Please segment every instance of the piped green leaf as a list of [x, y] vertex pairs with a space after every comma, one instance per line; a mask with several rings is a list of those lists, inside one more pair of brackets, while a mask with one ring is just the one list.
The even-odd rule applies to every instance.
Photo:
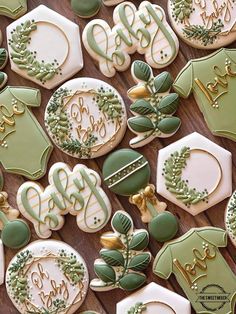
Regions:
[[173, 83], [172, 77], [171, 76], [169, 72], [163, 72], [157, 76], [154, 80], [154, 85], [157, 93], [164, 93], [168, 91], [171, 87]]
[[106, 283], [111, 282], [115, 282], [116, 278], [116, 275], [114, 269], [110, 266], [106, 264], [95, 264], [94, 266], [94, 270], [97, 275], [102, 281]]
[[146, 115], [155, 113], [155, 109], [153, 107], [149, 102], [144, 99], [140, 99], [136, 101], [130, 106], [130, 109], [131, 111], [141, 115]]
[[146, 82], [149, 80], [152, 74], [152, 71], [149, 65], [146, 63], [142, 61], [135, 61], [133, 64], [133, 74], [136, 78], [137, 79]]
[[148, 253], [143, 253], [138, 255], [137, 255], [132, 258], [128, 266], [128, 268], [133, 270], [136, 271], [140, 271], [145, 270], [150, 262], [151, 258], [150, 254]]
[[128, 274], [127, 274], [119, 280], [119, 284], [121, 288], [127, 291], [132, 291], [140, 287], [144, 284], [146, 280], [146, 276], [144, 274], [136, 273], [130, 273]]
[[140, 232], [134, 235], [130, 243], [130, 249], [140, 251], [144, 250], [148, 245], [149, 241], [149, 236], [147, 232], [145, 231], [141, 232]]
[[179, 95], [175, 93], [171, 93], [163, 98], [160, 103], [158, 107], [158, 109], [161, 113], [166, 114], [174, 114], [178, 107], [179, 103]]
[[144, 116], [135, 116], [137, 117], [132, 117], [128, 119], [128, 124], [131, 129], [136, 132], [140, 132], [141, 133], [151, 131], [155, 129], [155, 126], [149, 118]]
[[169, 117], [167, 118], [163, 118], [165, 119], [161, 120], [157, 126], [160, 131], [165, 134], [171, 134], [176, 132], [179, 128], [181, 124], [181, 120], [177, 117]]
[[132, 222], [129, 217], [124, 214], [120, 212], [116, 212], [114, 216], [113, 215], [112, 224], [115, 230], [122, 234], [127, 234], [130, 230], [132, 226]]
[[122, 254], [122, 253], [117, 250], [102, 250], [100, 253], [101, 258], [109, 265], [112, 266], [124, 266], [124, 258]]

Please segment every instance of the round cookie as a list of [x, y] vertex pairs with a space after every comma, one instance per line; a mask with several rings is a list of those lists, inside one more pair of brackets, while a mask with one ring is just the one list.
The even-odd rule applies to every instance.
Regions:
[[83, 159], [95, 158], [106, 154], [117, 146], [122, 139], [126, 130], [126, 123], [127, 119], [125, 105], [119, 93], [111, 85], [99, 80], [91, 78], [77, 78], [67, 82], [56, 91], [50, 99], [45, 112], [45, 124], [49, 134], [55, 144], [64, 152], [71, 156]]
[[193, 47], [201, 49], [214, 49], [227, 46], [236, 39], [235, 25], [236, 17], [236, 5], [235, 1], [227, 1], [223, 0], [211, 1], [204, 0], [200, 1], [188, 0], [168, 0], [168, 11], [172, 26], [178, 35], [188, 44]]
[[75, 14], [83, 18], [88, 18], [92, 17], [97, 14], [101, 7], [101, 0], [71, 0], [71, 7]]
[[21, 251], [11, 260], [6, 273], [6, 287], [10, 298], [17, 309], [21, 313], [49, 313], [72, 314], [80, 307], [84, 300], [88, 289], [88, 273], [86, 265], [80, 254], [67, 244], [60, 241], [49, 240], [43, 241], [35, 241]]
[[225, 213], [225, 224], [227, 232], [234, 246], [236, 246], [236, 227], [235, 229], [236, 223], [236, 192], [235, 190], [228, 202]]

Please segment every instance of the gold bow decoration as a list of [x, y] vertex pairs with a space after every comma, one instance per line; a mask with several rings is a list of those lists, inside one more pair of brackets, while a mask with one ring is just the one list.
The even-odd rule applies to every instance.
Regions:
[[[11, 207], [8, 202], [8, 194], [6, 192], [2, 191], [1, 193], [0, 191], [0, 211], [2, 211], [10, 221], [15, 220], [19, 215], [19, 211]], [[0, 230], [4, 229], [3, 228], [3, 225], [1, 221], [0, 222]]]
[[156, 210], [157, 213], [165, 210], [167, 206], [165, 202], [160, 202], [157, 198], [155, 194], [155, 187], [153, 184], [149, 184], [149, 185], [138, 193], [134, 195], [130, 196], [129, 201], [132, 204], [136, 205], [140, 211], [142, 216], [142, 221], [146, 223], [150, 222], [153, 217], [152, 216], [148, 208], [148, 203], [152, 205]]

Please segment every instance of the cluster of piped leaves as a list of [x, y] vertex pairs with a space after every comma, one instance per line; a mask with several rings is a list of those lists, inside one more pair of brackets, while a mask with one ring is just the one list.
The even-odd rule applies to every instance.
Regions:
[[144, 303], [138, 302], [140, 303], [136, 303], [134, 307], [133, 307], [129, 310], [128, 310], [127, 314], [138, 314], [142, 313], [147, 309], [146, 305], [142, 304]]
[[224, 25], [220, 19], [218, 21], [213, 23], [211, 27], [209, 29], [204, 26], [198, 25], [193, 25], [187, 26], [183, 29], [184, 35], [185, 33], [186, 38], [190, 39], [199, 40], [205, 46], [210, 45], [208, 44], [213, 44], [216, 39], [221, 32]]
[[14, 63], [17, 64], [18, 68], [27, 71], [28, 76], [34, 77], [44, 83], [45, 82], [51, 79], [56, 75], [60, 73], [60, 69], [58, 69], [58, 65], [57, 60], [54, 60], [54, 63], [45, 63], [44, 60], [40, 61], [36, 60], [36, 52], [31, 52], [27, 47], [31, 40], [30, 36], [33, 31], [37, 30], [37, 25], [35, 21], [28, 20], [23, 23], [15, 28], [11, 33], [11, 39], [9, 39], [9, 44], [12, 50], [11, 54], [11, 58]]
[[236, 237], [236, 192], [234, 192], [230, 199], [229, 203], [227, 207], [226, 225], [234, 238]]
[[178, 21], [183, 22], [184, 20], [189, 18], [191, 13], [192, 13], [192, 4], [193, 0], [172, 0], [172, 4], [173, 8], [172, 7], [173, 13], [173, 17]]
[[98, 106], [99, 110], [103, 111], [102, 112], [107, 114], [108, 118], [112, 119], [110, 120], [120, 119], [122, 116], [122, 105], [118, 97], [112, 90], [106, 91], [105, 92], [104, 88], [102, 88], [98, 90], [98, 93], [96, 98], [96, 102]]
[[8, 271], [9, 271], [9, 279], [7, 283], [11, 289], [16, 301], [19, 301], [20, 303], [24, 303], [24, 302], [28, 296], [28, 283], [23, 271], [26, 264], [32, 257], [32, 255], [29, 250], [27, 250], [20, 253], [16, 256], [16, 260], [10, 267]]
[[90, 158], [91, 154], [91, 148], [97, 141], [97, 137], [91, 134], [90, 134], [87, 140], [84, 142], [83, 143], [76, 139], [71, 139], [66, 141], [61, 144], [61, 148], [71, 154], [75, 154], [78, 158]]
[[62, 250], [59, 252], [58, 265], [65, 275], [73, 284], [77, 284], [83, 280], [84, 276], [84, 267], [83, 263], [78, 262], [76, 255], [75, 256], [72, 252], [69, 256], [65, 251], [66, 250]]
[[182, 173], [183, 169], [187, 166], [187, 161], [190, 156], [190, 147], [183, 147], [180, 152], [176, 151], [166, 160], [164, 164], [163, 175], [165, 179], [165, 184], [168, 191], [176, 195], [176, 199], [180, 200], [182, 202], [187, 206], [193, 205], [198, 203], [201, 201], [206, 201], [208, 196], [207, 189], [202, 192], [197, 191], [195, 188], [190, 188], [187, 180], [182, 180]]
[[33, 308], [32, 310], [28, 310], [27, 309], [26, 314], [57, 314], [64, 311], [66, 307], [66, 305], [65, 301], [60, 299], [55, 299], [57, 300], [53, 301], [53, 305], [49, 310], [45, 308], [37, 309]]
[[134, 78], [139, 84], [128, 92], [129, 97], [135, 100], [129, 109], [136, 115], [128, 120], [129, 127], [136, 135], [141, 135], [144, 141], [152, 136], [170, 136], [176, 132], [179, 128], [181, 123], [180, 119], [172, 116], [177, 110], [179, 103], [179, 96], [175, 93], [169, 93], [171, 87], [173, 83], [171, 76], [168, 72], [163, 72], [154, 78], [153, 75], [152, 70], [149, 65], [141, 61], [135, 61], [132, 67], [132, 70]]
[[143, 252], [146, 248], [149, 242], [149, 236], [147, 230], [137, 230], [133, 233], [133, 223], [131, 217], [123, 212], [119, 211], [113, 216], [112, 223], [114, 233], [109, 235], [103, 234], [101, 242], [105, 248], [100, 251], [101, 260], [95, 261], [94, 268], [96, 275], [100, 278], [99, 285], [97, 283], [97, 279], [91, 281], [90, 287], [95, 290], [97, 289], [108, 288], [112, 289], [116, 288], [120, 288], [127, 291], [131, 291], [138, 288], [144, 284], [146, 280], [146, 275], [141, 272], [148, 267], [151, 259], [151, 256], [149, 252]]

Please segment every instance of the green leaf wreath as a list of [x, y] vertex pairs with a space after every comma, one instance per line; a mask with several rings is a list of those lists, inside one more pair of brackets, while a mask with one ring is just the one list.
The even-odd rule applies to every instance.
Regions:
[[180, 152], [176, 151], [165, 161], [163, 171], [163, 175], [165, 179], [165, 184], [168, 191], [175, 194], [176, 198], [182, 202], [187, 206], [193, 205], [198, 203], [201, 201], [206, 201], [208, 196], [208, 192], [206, 189], [201, 192], [198, 191], [194, 188], [190, 188], [187, 180], [182, 180], [182, 173], [183, 169], [187, 166], [187, 161], [190, 156], [190, 147], [183, 147]]
[[31, 40], [30, 36], [33, 31], [37, 30], [37, 24], [34, 20], [30, 21], [31, 20], [26, 20], [25, 22], [17, 26], [11, 33], [11, 37], [9, 40], [9, 44], [12, 50], [10, 54], [13, 62], [17, 65], [19, 69], [27, 71], [27, 74], [32, 77], [34, 77], [44, 83], [49, 80], [53, 78], [55, 75], [60, 74], [61, 71], [58, 63], [55, 59], [53, 63], [47, 63], [43, 60], [37, 60], [37, 52], [30, 51], [27, 47]]
[[143, 285], [146, 280], [146, 276], [141, 272], [148, 267], [151, 259], [151, 256], [149, 252], [144, 252], [149, 242], [149, 236], [147, 230], [139, 230], [133, 231], [133, 223], [131, 217], [126, 213], [118, 210], [113, 217], [112, 222], [114, 233], [104, 234], [101, 238], [101, 242], [104, 247], [100, 252], [101, 259], [95, 261], [94, 268], [95, 272], [99, 279], [93, 279], [90, 284], [90, 287], [94, 290], [98, 290], [120, 288], [127, 291], [131, 291]]
[[172, 0], [171, 3], [173, 13], [173, 17], [178, 21], [183, 22], [184, 20], [189, 18], [192, 12], [192, 4], [193, 0]]
[[127, 314], [140, 314], [147, 310], [146, 304], [145, 306], [143, 303], [139, 302], [137, 303], [136, 303], [134, 307], [130, 308], [130, 310], [128, 310]]
[[138, 135], [130, 141], [131, 147], [138, 147], [148, 143], [156, 137], [168, 137], [174, 134], [179, 129], [181, 122], [179, 118], [171, 116], [177, 111], [179, 103], [179, 96], [175, 93], [169, 93], [173, 82], [169, 72], [163, 72], [154, 78], [151, 67], [143, 61], [135, 61], [132, 66], [132, 74], [134, 78], [139, 84], [128, 91], [128, 96], [135, 101], [131, 104], [130, 109], [135, 116], [128, 119], [128, 125], [131, 131]]

